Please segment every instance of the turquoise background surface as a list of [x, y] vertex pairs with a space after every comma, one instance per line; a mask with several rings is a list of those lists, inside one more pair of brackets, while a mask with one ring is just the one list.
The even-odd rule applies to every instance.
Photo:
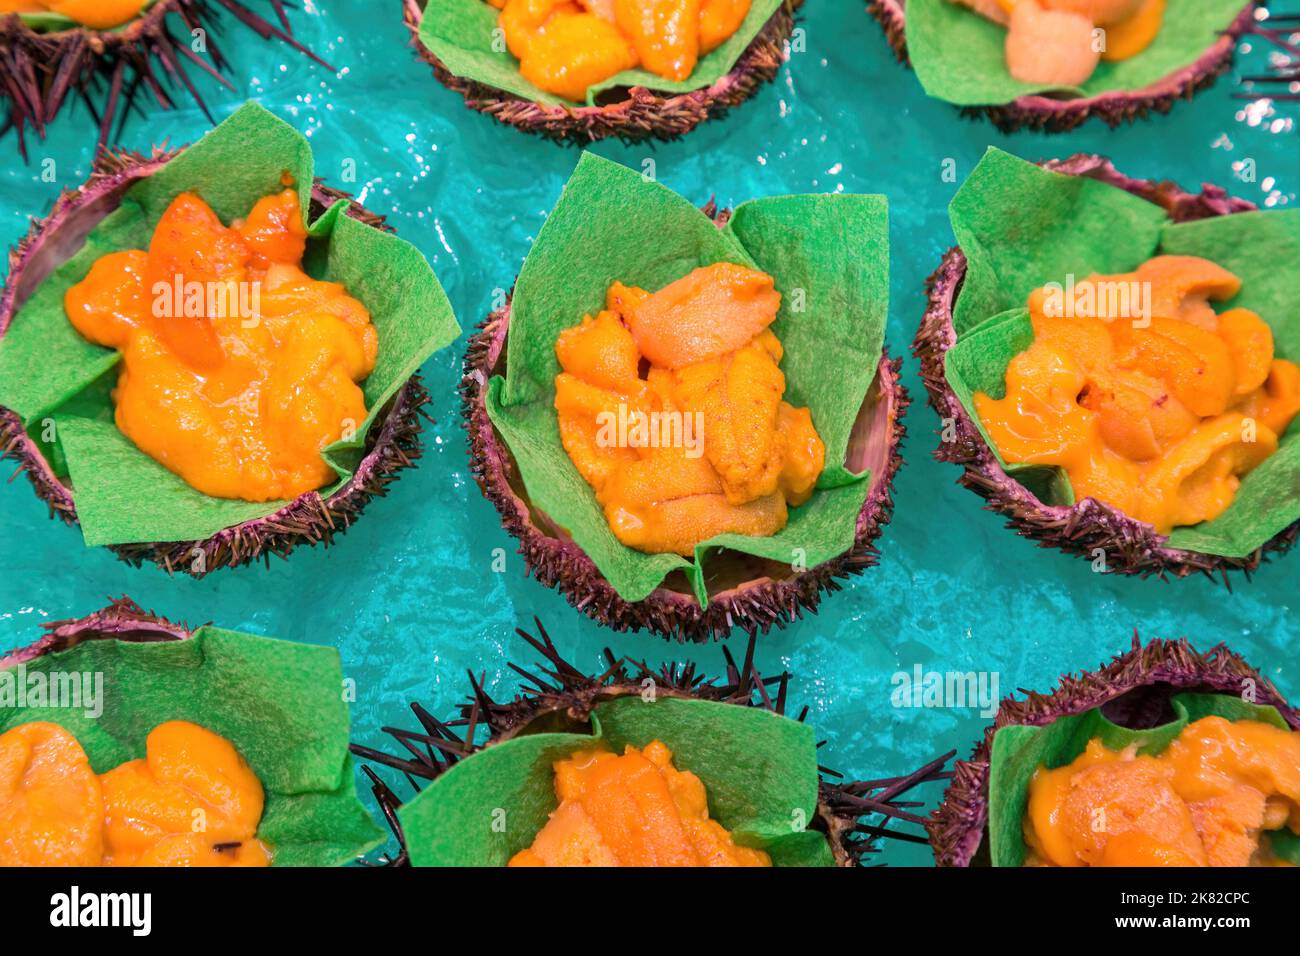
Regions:
[[[927, 404], [908, 348], [924, 307], [923, 282], [952, 242], [946, 204], [990, 143], [1034, 159], [1086, 151], [1106, 153], [1130, 175], [1173, 179], [1189, 187], [1207, 180], [1271, 209], [1294, 205], [1300, 176], [1294, 108], [1233, 98], [1238, 74], [1262, 70], [1266, 53], [1249, 42], [1236, 72], [1173, 113], [1115, 131], [1095, 122], [1069, 135], [1003, 134], [923, 95], [912, 73], [898, 64], [861, 0], [809, 0], [800, 25], [806, 46], [750, 103], [673, 144], [600, 144], [595, 151], [636, 168], [653, 158], [658, 179], [697, 203], [814, 191], [884, 193], [890, 199], [893, 260], [888, 348], [905, 359], [904, 382], [913, 395], [893, 522], [883, 535], [881, 564], [827, 599], [818, 615], [760, 639], [759, 668], [793, 672], [792, 701], [809, 704], [828, 765], [855, 776], [897, 775], [950, 748], [967, 754], [987, 721], [975, 708], [911, 709], [891, 705], [892, 676], [901, 671], [974, 671], [997, 676], [1002, 695], [1020, 688], [1048, 689], [1060, 674], [1092, 667], [1128, 646], [1135, 630], [1144, 638], [1185, 636], [1203, 647], [1225, 640], [1292, 696], [1300, 692], [1295, 664], [1296, 556], [1283, 557], [1229, 589], [1208, 580], [1142, 581], [1093, 574], [1087, 561], [1040, 549], [1012, 533], [969, 492], [956, 486], [957, 469], [932, 461], [939, 421]], [[505, 696], [518, 684], [505, 662], [532, 660], [513, 629], [539, 615], [560, 647], [581, 666], [600, 669], [602, 648], [650, 660], [693, 659], [720, 670], [719, 647], [681, 648], [643, 634], [617, 634], [591, 622], [532, 579], [469, 474], [456, 394], [464, 337], [423, 369], [434, 400], [425, 457], [332, 548], [302, 548], [287, 561], [217, 572], [200, 581], [124, 565], [105, 550], [84, 548], [79, 531], [51, 520], [23, 477], [0, 490], [0, 651], [31, 642], [43, 622], [86, 614], [122, 593], [172, 618], [338, 647], [359, 695], [352, 712], [356, 740], [380, 746], [382, 724], [411, 725], [407, 702], [419, 699], [435, 713], [448, 713], [467, 691], [466, 671], [485, 672], [490, 689]], [[297, 35], [341, 71], [335, 75], [221, 17], [236, 91], [199, 83], [219, 119], [253, 97], [304, 131], [313, 143], [319, 176], [351, 190], [427, 254], [467, 331], [487, 313], [495, 289], [508, 287], [579, 154], [468, 112], [409, 49], [398, 0], [311, 0], [292, 16]], [[0, 141], [0, 240], [15, 242], [63, 189], [88, 175], [95, 135], [81, 106], [65, 114], [24, 166], [12, 138]], [[210, 126], [197, 108], [165, 113], [147, 103], [122, 136], [130, 148], [192, 141]], [[878, 859], [895, 864], [928, 862], [925, 849], [890, 843]], [[57, 182], [43, 182], [41, 162], [54, 159]], [[1255, 182], [1237, 175], [1245, 160], [1255, 161]], [[496, 548], [507, 553], [504, 573], [492, 570]], [[357, 182], [342, 182], [343, 169], [355, 162]], [[945, 161], [955, 164], [956, 182], [944, 177]]]

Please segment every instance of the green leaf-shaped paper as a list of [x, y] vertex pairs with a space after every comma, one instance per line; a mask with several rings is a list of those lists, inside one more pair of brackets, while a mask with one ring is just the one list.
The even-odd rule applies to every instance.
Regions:
[[909, 58], [927, 95], [961, 106], [1005, 105], [1022, 96], [1048, 92], [1068, 97], [1088, 97], [1112, 91], [1138, 91], [1199, 60], [1243, 9], [1246, 0], [1198, 0], [1168, 3], [1160, 33], [1146, 50], [1126, 60], [1100, 63], [1094, 73], [1081, 87], [1057, 87], [1019, 82], [1008, 71], [1004, 51], [1007, 29], [950, 0], [907, 0], [905, 34]]
[[[1023, 867], [1027, 852], [1021, 826], [1028, 806], [1028, 792], [1033, 773], [1041, 766], [1052, 770], [1067, 765], [1083, 753], [1089, 740], [1099, 736], [1108, 749], [1120, 750], [1137, 743], [1139, 754], [1159, 755], [1190, 723], [1207, 716], [1220, 716], [1230, 721], [1251, 720], [1266, 722], [1287, 730], [1288, 726], [1275, 707], [1252, 704], [1230, 695], [1181, 693], [1170, 699], [1177, 717], [1174, 721], [1147, 730], [1133, 730], [1112, 723], [1097, 709], [1057, 719], [1044, 726], [1008, 725], [995, 732], [990, 759], [988, 813], [989, 849], [993, 866]], [[1289, 856], [1296, 842], [1286, 835], [1274, 844], [1274, 851], [1300, 863], [1300, 854]]]
[[628, 744], [641, 748], [658, 739], [673, 752], [675, 768], [697, 774], [708, 791], [710, 817], [732, 832], [737, 844], [766, 849], [777, 866], [830, 866], [834, 863], [824, 835], [803, 829], [814, 817], [818, 792], [816, 741], [811, 727], [763, 709], [703, 700], [661, 697], [649, 702], [638, 696], [618, 698], [596, 705], [591, 734], [555, 733], [525, 735], [486, 747], [438, 777], [398, 812], [413, 866], [502, 866], [531, 843], [559, 803], [554, 792], [553, 764], [578, 750], [601, 743], [617, 754]]
[[[1213, 261], [1242, 278], [1242, 291], [1232, 301], [1214, 304], [1219, 311], [1238, 306], [1254, 309], [1273, 330], [1277, 357], [1300, 362], [1300, 311], [1294, 307], [1292, 290], [1300, 279], [1300, 210], [1241, 213], [1174, 225], [1159, 207], [1118, 188], [1091, 179], [1051, 172], [999, 150], [990, 149], [950, 204], [950, 217], [957, 240], [968, 261], [967, 275], [953, 311], [958, 340], [945, 357], [945, 378], [989, 445], [997, 453], [976, 413], [973, 395], [980, 390], [996, 398], [1004, 397], [1006, 365], [1034, 340], [1026, 305], [1029, 292], [1049, 282], [1063, 282], [1069, 273], [1080, 280], [1092, 273], [1124, 273], [1159, 254], [1196, 255]], [[1232, 505], [1214, 521], [1174, 529], [1167, 540], [1170, 547], [1229, 557], [1246, 557], [1300, 518], [1300, 422], [1298, 418], [1281, 438], [1279, 450], [1244, 478]], [[1074, 504], [1070, 483], [1063, 469], [1004, 464], [1008, 472], [1049, 505]]]
[[[574, 105], [571, 101], [543, 91], [524, 78], [520, 73], [518, 60], [494, 38], [500, 11], [483, 0], [430, 0], [425, 9], [419, 32], [419, 41], [455, 76], [474, 81], [532, 101], [553, 105]], [[730, 72], [741, 55], [780, 6], [783, 0], [754, 0], [748, 14], [735, 33], [717, 48], [699, 59], [694, 70], [685, 81], [671, 81], [640, 68], [622, 72], [588, 90], [587, 102], [591, 104], [600, 93], [618, 87], [640, 86], [661, 92], [682, 93], [710, 86]]]
[[[147, 736], [156, 726], [171, 720], [191, 721], [228, 739], [248, 762], [264, 786], [266, 801], [258, 836], [274, 849], [274, 866], [332, 866], [347, 863], [384, 842], [386, 836], [358, 801], [349, 747], [349, 720], [339, 656], [335, 649], [271, 639], [205, 626], [188, 640], [158, 643], [95, 640], [0, 672], [0, 733], [22, 724], [45, 720], [58, 724], [78, 738], [96, 773], [105, 773], [126, 761], [144, 757]], [[51, 683], [62, 675], [102, 676], [103, 698], [96, 708], [37, 705], [29, 695], [25, 706], [16, 706], [19, 680], [30, 690], [40, 674]]]
[[[626, 601], [643, 600], [674, 568], [684, 570], [701, 604], [706, 603], [705, 574], [711, 552], [722, 547], [790, 563], [798, 553], [809, 568], [846, 551], [853, 543], [856, 518], [869, 488], [869, 475], [852, 475], [843, 468], [849, 433], [879, 364], [888, 306], [888, 211], [883, 196], [803, 195], [753, 200], [739, 205], [722, 231], [683, 197], [621, 165], [585, 152], [522, 266], [512, 304], [506, 377], [490, 381], [487, 402], [490, 418], [517, 460], [530, 499], [569, 533]], [[699, 267], [723, 260], [770, 272], [784, 300], [773, 329], [784, 344], [788, 402], [806, 404], [826, 445], [827, 468], [811, 501], [791, 511], [788, 527], [770, 538], [723, 535], [698, 545], [693, 562], [672, 554], [648, 555], [626, 547], [615, 538], [592, 491], [573, 466], [560, 441], [553, 382], [559, 368], [553, 347], [560, 332], [602, 308], [609, 285], [616, 280], [655, 290]]]
[[[147, 248], [155, 225], [176, 195], [189, 190], [200, 195], [226, 223], [246, 215], [258, 199], [280, 190], [286, 171], [297, 186], [304, 215], [309, 206], [313, 167], [310, 145], [300, 133], [258, 105], [249, 103], [157, 172], [129, 189], [121, 205], [90, 232], [82, 249], [50, 275], [21, 308], [0, 344], [0, 405], [15, 410], [34, 435], [43, 431], [46, 419], [54, 421], [56, 442], [50, 456], [70, 477], [80, 525], [87, 545], [204, 539], [228, 527], [273, 513], [286, 502], [252, 503], [205, 496], [135, 447], [113, 424], [111, 397], [103, 379], [116, 367], [120, 354], [85, 341], [69, 322], [62, 304], [67, 289], [83, 279], [97, 258], [112, 251]], [[320, 494], [329, 495], [350, 477], [376, 414], [431, 354], [451, 343], [460, 332], [447, 298], [426, 260], [412, 244], [343, 215], [346, 204], [340, 200], [310, 225], [305, 267], [314, 277], [340, 282], [369, 309], [380, 343], [375, 369], [362, 386], [369, 414], [351, 441], [339, 441], [322, 452], [339, 477]]]

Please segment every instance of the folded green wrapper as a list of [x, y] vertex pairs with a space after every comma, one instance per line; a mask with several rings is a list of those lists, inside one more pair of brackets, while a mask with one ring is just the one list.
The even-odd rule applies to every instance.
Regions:
[[[1022, 827], [1028, 804], [1028, 791], [1034, 772], [1040, 767], [1054, 769], [1067, 765], [1083, 753], [1089, 740], [1099, 736], [1109, 750], [1120, 750], [1137, 743], [1139, 754], [1159, 755], [1190, 723], [1208, 716], [1219, 716], [1231, 721], [1255, 720], [1290, 729], [1275, 707], [1252, 704], [1236, 697], [1217, 694], [1179, 693], [1170, 699], [1177, 719], [1147, 730], [1134, 730], [1111, 723], [1098, 708], [1079, 714], [1059, 718], [1045, 726], [1008, 725], [995, 732], [990, 760], [988, 814], [989, 846], [993, 866], [1023, 867], [1028, 852]], [[1300, 865], [1300, 839], [1283, 830], [1271, 838], [1273, 851], [1284, 859]]]
[[[1230, 302], [1214, 304], [1218, 311], [1238, 306], [1255, 310], [1273, 330], [1276, 356], [1300, 362], [1300, 312], [1294, 308], [1294, 285], [1300, 277], [1300, 211], [1250, 212], [1174, 224], [1159, 207], [1118, 188], [1091, 179], [1050, 172], [1004, 152], [991, 148], [953, 199], [949, 211], [954, 232], [968, 262], [966, 278], [953, 312], [958, 341], [946, 354], [946, 379], [996, 455], [997, 451], [976, 414], [973, 395], [980, 390], [996, 398], [1005, 396], [1005, 371], [1010, 361], [1034, 340], [1026, 305], [1029, 293], [1048, 282], [1063, 282], [1065, 277], [1128, 272], [1158, 253], [1205, 257], [1241, 277], [1243, 290]], [[1300, 422], [1297, 418], [1281, 438], [1279, 450], [1244, 478], [1232, 505], [1215, 521], [1174, 529], [1167, 540], [1169, 547], [1228, 557], [1246, 557], [1300, 518]], [[1048, 505], [1074, 504], [1068, 476], [1059, 468], [1004, 464], [1007, 471]]]
[[1124, 61], [1100, 63], [1091, 77], [1081, 87], [1053, 87], [1049, 85], [1022, 83], [1010, 75], [1005, 59], [1006, 28], [951, 0], [907, 0], [905, 33], [909, 58], [927, 95], [961, 106], [1005, 105], [1022, 96], [1048, 92], [1072, 98], [1093, 96], [1114, 91], [1138, 91], [1193, 63], [1210, 48], [1245, 6], [1245, 0], [1202, 0], [1168, 3], [1160, 33], [1146, 50]]
[[[455, 76], [474, 81], [532, 101], [552, 105], [573, 105], [573, 101], [542, 91], [520, 75], [518, 60], [494, 36], [500, 11], [483, 0], [431, 0], [426, 7], [418, 34], [419, 41]], [[592, 104], [601, 93], [615, 88], [638, 86], [669, 93], [682, 93], [710, 86], [729, 73], [745, 50], [780, 6], [783, 0], [754, 0], [748, 14], [734, 34], [717, 48], [699, 59], [693, 73], [684, 81], [671, 81], [642, 69], [624, 71], [588, 89], [587, 103]]]
[[[884, 196], [804, 195], [751, 200], [738, 206], [726, 228], [719, 230], [702, 212], [666, 188], [620, 165], [585, 152], [559, 201], [542, 228], [520, 272], [512, 305], [506, 377], [490, 381], [486, 407], [515, 458], [532, 502], [566, 530], [627, 602], [642, 600], [674, 569], [684, 570], [701, 605], [707, 604], [705, 564], [720, 547], [810, 568], [846, 551], [853, 545], [856, 519], [869, 487], [868, 475], [851, 475], [843, 465], [852, 427], [880, 362], [888, 302], [888, 212]], [[693, 563], [675, 554], [645, 555], [616, 540], [592, 491], [574, 467], [562, 445], [554, 403], [554, 379], [560, 368], [553, 348], [560, 332], [603, 308], [608, 287], [616, 280], [655, 291], [698, 267], [723, 260], [768, 271], [784, 298], [773, 329], [785, 345], [786, 402], [808, 407], [826, 446], [826, 469], [810, 502], [791, 510], [787, 528], [767, 538], [723, 534], [697, 546]], [[803, 290], [804, 312], [794, 313], [794, 290]]]
[[[44, 450], [59, 472], [70, 477], [79, 521], [88, 546], [204, 539], [239, 523], [273, 514], [287, 502], [253, 503], [205, 496], [138, 449], [114, 424], [110, 392], [121, 355], [86, 341], [68, 321], [63, 305], [65, 291], [82, 279], [99, 256], [124, 249], [147, 249], [155, 226], [174, 197], [185, 190], [198, 193], [226, 223], [245, 216], [259, 198], [283, 190], [282, 177], [287, 171], [298, 189], [305, 218], [308, 213], [314, 171], [310, 145], [300, 133], [256, 104], [250, 102], [155, 174], [131, 187], [120, 206], [91, 231], [82, 249], [49, 276], [20, 310], [0, 344], [0, 405], [16, 411], [34, 437], [43, 434], [46, 419], [54, 420], [55, 443]], [[319, 494], [327, 496], [347, 481], [362, 456], [366, 435], [378, 412], [430, 355], [452, 342], [460, 333], [447, 298], [426, 260], [412, 244], [344, 215], [346, 203], [340, 200], [310, 225], [304, 267], [313, 277], [339, 282], [369, 309], [380, 343], [375, 369], [362, 386], [369, 415], [351, 440], [340, 440], [321, 452], [339, 478]]]
[[102, 715], [87, 714], [86, 708], [39, 706], [0, 706], [0, 733], [23, 724], [44, 720], [62, 726], [78, 739], [96, 773], [106, 773], [125, 761], [145, 757], [147, 735], [157, 726], [170, 720], [189, 720], [225, 737], [236, 747], [262, 782], [266, 801], [258, 836], [274, 849], [274, 866], [333, 866], [347, 863], [384, 842], [386, 837], [357, 799], [352, 762], [348, 753], [349, 720], [339, 656], [335, 649], [264, 638], [205, 625], [189, 640], [157, 643], [89, 640], [67, 651], [43, 656], [25, 665], [28, 687], [35, 674], [54, 675], [103, 675]]
[[528, 847], [556, 807], [553, 764], [599, 741], [616, 754], [629, 744], [641, 748], [658, 739], [672, 751], [676, 769], [695, 773], [707, 788], [710, 816], [732, 832], [736, 844], [767, 850], [776, 866], [833, 866], [829, 844], [822, 834], [805, 828], [814, 818], [818, 794], [816, 743], [812, 727], [762, 709], [709, 701], [666, 697], [649, 702], [637, 697], [621, 697], [595, 706], [591, 733], [542, 733], [521, 736], [490, 746], [453, 766], [397, 812], [411, 860], [414, 866], [504, 866], [514, 854]]

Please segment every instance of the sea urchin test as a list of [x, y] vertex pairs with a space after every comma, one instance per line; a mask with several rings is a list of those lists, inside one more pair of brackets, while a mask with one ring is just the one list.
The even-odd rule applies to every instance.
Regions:
[[824, 467], [825, 449], [807, 408], [796, 408], [783, 401], [782, 344], [768, 326], [775, 320], [782, 299], [770, 275], [739, 265], [720, 263], [697, 269], [653, 293], [616, 282], [607, 291], [606, 309], [559, 334], [555, 349], [562, 371], [555, 379], [555, 402], [563, 446], [578, 471], [593, 489], [615, 536], [626, 546], [648, 553], [692, 554], [696, 545], [723, 532], [768, 537], [786, 526], [789, 507], [807, 502]]
[[0, 14], [19, 13], [53, 13], [62, 15], [84, 26], [96, 29], [110, 29], [121, 25], [139, 16], [148, 0], [0, 0]]
[[1090, 740], [1084, 753], [1071, 763], [1056, 769], [1039, 768], [1031, 781], [1023, 827], [1031, 865], [1064, 866], [1229, 866], [1280, 865], [1269, 849], [1269, 833], [1285, 830], [1300, 835], [1300, 733], [1257, 721], [1231, 721], [1212, 715], [1189, 724], [1159, 756], [1137, 755], [1135, 745], [1118, 752], [1108, 750], [1099, 739]]
[[1009, 73], [1020, 82], [1061, 86], [1078, 86], [1089, 79], [1101, 61], [1121, 61], [1139, 54], [1151, 44], [1161, 28], [1167, 0], [952, 0], [1007, 28], [1005, 55]]
[[42, 722], [23, 724], [0, 735], [0, 866], [157, 866], [268, 867], [272, 851], [255, 836], [263, 812], [264, 794], [260, 781], [228, 740], [193, 723], [173, 721], [158, 725], [147, 737], [145, 758], [127, 762], [102, 775], [95, 775], [79, 742], [60, 725]]
[[700, 57], [723, 43], [737, 30], [750, 10], [751, 0], [526, 0], [488, 0], [501, 10], [499, 22], [508, 50], [520, 61], [520, 73], [538, 88], [574, 101], [585, 101], [589, 88], [637, 66], [673, 82], [687, 80]]
[[598, 749], [580, 751], [554, 764], [555, 791], [560, 803], [529, 848], [515, 854], [508, 866], [591, 867], [766, 867], [772, 864], [766, 852], [736, 845], [728, 831], [709, 816], [706, 787], [695, 774], [674, 768], [671, 751], [657, 739], [640, 750], [628, 744], [622, 756]]
[[123, 365], [114, 394], [116, 424], [140, 449], [206, 495], [257, 502], [290, 499], [328, 484], [336, 474], [321, 456], [321, 449], [358, 429], [367, 415], [360, 383], [374, 368], [379, 342], [367, 309], [339, 284], [313, 279], [300, 268], [307, 241], [296, 191], [288, 188], [258, 201], [246, 219], [226, 228], [202, 198], [187, 192], [175, 197], [156, 226], [148, 251], [130, 250], [103, 255], [65, 297], [65, 310], [74, 327], [90, 341], [122, 351]]
[[1041, 287], [1028, 301], [1035, 341], [1007, 365], [1005, 398], [976, 393], [975, 410], [1004, 462], [1058, 466], [1068, 474], [1076, 500], [1092, 497], [1167, 534], [1171, 529], [1214, 519], [1231, 505], [1243, 477], [1277, 450], [1280, 437], [1300, 410], [1300, 366], [1275, 356], [1272, 329], [1257, 313], [1241, 307], [1217, 313], [1209, 301], [1235, 297], [1242, 284], [1235, 275], [1202, 258], [1158, 255], [1130, 274], [1091, 277], [1077, 285]]

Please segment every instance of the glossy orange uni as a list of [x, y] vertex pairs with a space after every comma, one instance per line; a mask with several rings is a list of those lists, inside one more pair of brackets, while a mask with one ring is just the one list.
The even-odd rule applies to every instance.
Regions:
[[229, 741], [197, 725], [179, 720], [158, 725], [147, 737], [145, 759], [130, 761], [99, 777], [95, 774], [79, 741], [58, 725], [40, 722], [22, 725], [0, 735], [0, 866], [149, 866], [268, 867], [272, 851], [255, 837], [265, 800], [261, 783]]
[[674, 768], [670, 750], [657, 740], [640, 750], [629, 744], [621, 756], [601, 749], [583, 750], [554, 764], [556, 794], [560, 803], [529, 848], [515, 854], [508, 866], [733, 867], [764, 867], [772, 865], [766, 852], [736, 845], [727, 829], [709, 817], [706, 788], [695, 774]]
[[158, 223], [148, 251], [132, 250], [103, 255], [65, 297], [66, 315], [81, 334], [95, 343], [121, 350], [124, 360], [114, 395], [116, 424], [140, 449], [206, 495], [257, 502], [290, 499], [331, 482], [337, 475], [321, 456], [322, 448], [357, 431], [367, 415], [359, 384], [373, 371], [379, 343], [367, 309], [339, 284], [312, 279], [300, 268], [307, 240], [296, 191], [287, 189], [258, 201], [246, 219], [226, 228], [200, 196], [185, 192], [174, 199]]
[[1214, 519], [1231, 505], [1242, 478], [1277, 450], [1279, 438], [1300, 410], [1300, 366], [1275, 356], [1271, 328], [1258, 314], [1239, 307], [1217, 314], [1209, 301], [1235, 297], [1241, 285], [1237, 277], [1204, 258], [1160, 255], [1127, 275], [1093, 276], [1073, 287], [1049, 286], [1032, 292], [1028, 303], [1035, 341], [1011, 361], [1006, 372], [1006, 395], [999, 400], [977, 392], [974, 405], [987, 434], [1005, 462], [1059, 466], [1068, 474], [1076, 500], [1091, 497], [1164, 532]]
[[770, 276], [744, 266], [720, 263], [700, 268], [654, 293], [616, 283], [607, 292], [606, 310], [561, 333], [555, 347], [562, 371], [555, 379], [560, 435], [567, 454], [594, 492], [616, 537], [629, 547], [649, 553], [692, 554], [696, 545], [720, 533], [771, 536], [787, 524], [789, 507], [807, 502], [823, 469], [826, 451], [807, 408], [796, 408], [783, 401], [782, 344], [768, 326], [775, 320], [781, 301]]
[[739, 28], [749, 11], [751, 0], [488, 0], [502, 10], [498, 21], [508, 49], [520, 62], [520, 73], [538, 88], [574, 101], [585, 101], [589, 88], [637, 66], [670, 81], [685, 81], [694, 70], [699, 58], [723, 43]]
[[1069, 866], [1229, 866], [1280, 865], [1268, 848], [1268, 832], [1286, 829], [1300, 834], [1300, 733], [1257, 721], [1230, 721], [1214, 715], [1190, 723], [1160, 756], [1137, 755], [1135, 746], [1115, 753], [1094, 738], [1084, 753], [1069, 765], [1056, 769], [1038, 768], [1031, 782], [1023, 833], [1030, 852], [1028, 865]]

